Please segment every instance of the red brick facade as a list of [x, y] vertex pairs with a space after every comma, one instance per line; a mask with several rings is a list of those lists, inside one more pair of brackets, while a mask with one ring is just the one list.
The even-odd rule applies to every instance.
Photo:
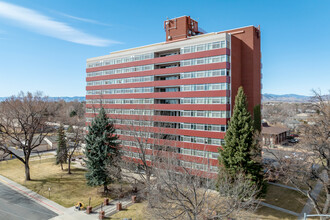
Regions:
[[[260, 30], [252, 26], [216, 33], [204, 34], [198, 29], [198, 23], [187, 16], [165, 21], [166, 42], [128, 50], [121, 51], [102, 57], [87, 59], [87, 84], [86, 91], [87, 109], [99, 108], [100, 104], [93, 101], [100, 99], [105, 100], [102, 105], [110, 112], [114, 110], [128, 110], [132, 112], [142, 109], [151, 110], [152, 114], [147, 116], [143, 115], [120, 113], [113, 114], [109, 113], [110, 117], [120, 120], [141, 120], [150, 121], [154, 124], [166, 122], [174, 126], [163, 128], [162, 132], [176, 136], [177, 140], [171, 142], [172, 147], [177, 148], [177, 152], [182, 161], [193, 162], [192, 166], [199, 167], [198, 164], [204, 164], [204, 171], [212, 166], [217, 167], [217, 153], [220, 146], [219, 141], [224, 139], [226, 126], [230, 117], [230, 112], [233, 108], [234, 102], [238, 87], [242, 85], [248, 98], [249, 110], [253, 114], [253, 107], [261, 102], [261, 76]], [[116, 83], [112, 80], [124, 80], [130, 78], [137, 81], [139, 77], [152, 77], [152, 80], [126, 83]], [[184, 74], [211, 74], [215, 71], [223, 71], [221, 74], [201, 77], [185, 77]], [[125, 90], [142, 88], [151, 88], [152, 92], [130, 92]], [[133, 102], [144, 99], [153, 100], [148, 104], [138, 104]], [[184, 86], [197, 87], [202, 84], [203, 89], [184, 90]], [[221, 86], [229, 84], [229, 88], [208, 89], [214, 85]], [[205, 103], [212, 99], [229, 100], [225, 102]], [[131, 137], [121, 134], [121, 139], [125, 141], [133, 139]], [[125, 146], [132, 152], [137, 152], [138, 148], [131, 146]], [[95, 113], [86, 112], [86, 117], [92, 119]], [[157, 132], [160, 126], [148, 129], [151, 132]], [[116, 124], [117, 128], [123, 130], [126, 125]], [[137, 55], [142, 57], [146, 54], [151, 57], [135, 59]], [[191, 103], [185, 103], [185, 98], [195, 100]], [[185, 149], [198, 150], [186, 154]], [[200, 156], [200, 151], [205, 151], [207, 156]], [[148, 70], [140, 69], [144, 66], [148, 66]], [[202, 100], [205, 104], [200, 104], [197, 100]], [[161, 112], [171, 112], [171, 116]], [[223, 116], [212, 116], [218, 114]], [[187, 116], [188, 112], [192, 116]]]

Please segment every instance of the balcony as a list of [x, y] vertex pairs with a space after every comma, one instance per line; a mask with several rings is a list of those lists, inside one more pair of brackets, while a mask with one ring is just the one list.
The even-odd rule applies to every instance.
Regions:
[[174, 74], [174, 75], [158, 76], [154, 76], [154, 80], [157, 81], [162, 81], [171, 80], [175, 80], [180, 79], [180, 75], [178, 74]]
[[154, 114], [157, 116], [180, 116], [180, 111], [163, 110], [155, 110]]
[[156, 52], [154, 56], [155, 58], [160, 57], [166, 57], [175, 55], [179, 55], [180, 53], [180, 49], [176, 49], [174, 50], [166, 51]]
[[180, 61], [174, 61], [176, 62], [164, 63], [156, 64], [154, 65], [154, 69], [164, 69], [173, 68], [180, 67]]
[[[180, 87], [176, 86], [177, 87], [156, 87], [154, 88], [154, 92], [178, 92], [180, 91]], [[174, 103], [177, 104], [179, 103]]]
[[180, 128], [180, 124], [179, 123], [167, 122], [160, 122], [156, 121], [155, 123], [154, 121], [154, 127], [170, 128]]
[[154, 104], [180, 104], [180, 99], [155, 99], [154, 102]]

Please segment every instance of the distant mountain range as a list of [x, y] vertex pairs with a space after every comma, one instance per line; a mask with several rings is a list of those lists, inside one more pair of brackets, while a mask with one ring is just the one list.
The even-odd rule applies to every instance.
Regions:
[[78, 101], [80, 102], [85, 101], [85, 96], [75, 96], [73, 97], [49, 97], [49, 99], [54, 101], [63, 100], [67, 102], [74, 101]]
[[[285, 95], [268, 94], [267, 93], [262, 95], [262, 102], [309, 102], [311, 97], [310, 96], [306, 96], [294, 94], [283, 94]], [[85, 96], [76, 96], [72, 97], [49, 97], [49, 99], [54, 101], [63, 100], [67, 102], [74, 101], [76, 101], [75, 100], [80, 102], [85, 101]], [[6, 99], [8, 97], [0, 97], [0, 102]]]
[[[85, 96], [75, 96], [73, 97], [49, 97], [50, 100], [55, 101], [63, 100], [67, 102], [74, 101], [78, 101], [80, 102], [85, 101]], [[9, 97], [0, 97], [0, 102], [5, 100], [5, 99]]]
[[308, 102], [312, 99], [311, 98], [310, 96], [306, 96], [294, 94], [283, 94], [285, 95], [267, 94], [267, 93], [262, 95], [262, 102]]

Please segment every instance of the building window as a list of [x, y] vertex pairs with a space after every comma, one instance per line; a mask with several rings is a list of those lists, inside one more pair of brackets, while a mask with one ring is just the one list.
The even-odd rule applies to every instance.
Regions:
[[95, 62], [87, 63], [87, 68], [90, 68], [102, 66], [111, 65], [123, 63], [131, 62], [135, 61], [151, 59], [154, 58], [154, 53], [146, 53], [148, 54], [136, 55], [128, 57], [112, 59], [108, 60], [104, 60]]
[[180, 66], [188, 66], [197, 65], [213, 63], [224, 62], [228, 62], [229, 59], [227, 57], [229, 56], [225, 55], [222, 55], [218, 56], [208, 57], [185, 60], [180, 61]]
[[208, 43], [196, 45], [189, 46], [181, 48], [181, 54], [183, 54], [197, 52], [216, 49], [222, 48], [226, 48], [226, 41], [218, 41], [216, 42]]

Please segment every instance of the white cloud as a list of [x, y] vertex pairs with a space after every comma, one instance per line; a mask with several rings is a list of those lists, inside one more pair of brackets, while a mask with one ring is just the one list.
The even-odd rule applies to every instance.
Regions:
[[110, 26], [112, 25], [108, 24], [101, 22], [91, 19], [84, 18], [70, 15], [63, 13], [59, 12], [56, 12], [56, 13], [65, 17], [80, 21], [94, 24], [106, 26]]
[[111, 44], [120, 43], [118, 42], [104, 39], [90, 35], [72, 27], [64, 23], [56, 21], [51, 18], [40, 13], [36, 11], [26, 8], [0, 1], [0, 17], [2, 17], [15, 22], [15, 24], [41, 34], [63, 40], [80, 44], [95, 46], [107, 46]]

